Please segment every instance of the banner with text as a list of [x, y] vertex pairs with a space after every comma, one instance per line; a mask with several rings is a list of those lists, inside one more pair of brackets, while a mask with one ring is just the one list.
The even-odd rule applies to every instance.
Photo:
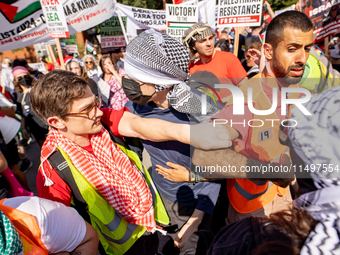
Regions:
[[167, 34], [182, 43], [182, 37], [184, 34], [184, 32], [194, 24], [198, 22], [198, 6], [196, 5], [181, 5], [167, 4], [166, 7], [167, 32]]
[[[125, 39], [122, 30], [118, 17], [119, 16], [114, 16], [104, 22], [100, 24], [101, 30], [101, 43], [102, 53], [108, 53], [109, 51], [113, 51], [117, 49], [121, 49], [125, 47], [126, 45]], [[126, 16], [121, 16], [125, 29], [126, 29], [127, 20]]]
[[62, 4], [57, 0], [40, 0], [40, 1], [44, 15], [47, 18], [46, 21], [48, 31], [51, 38], [69, 38], [69, 33], [67, 24]]
[[[50, 40], [46, 24], [47, 18], [45, 17], [41, 8], [40, 0], [18, 0], [16, 1], [8, 1], [9, 3], [0, 2], [0, 24], [2, 24], [0, 31], [0, 52], [15, 49]], [[73, 34], [77, 32], [84, 31], [112, 17], [114, 12], [114, 1], [98, 0], [58, 0], [63, 3], [63, 10], [66, 17], [69, 33], [69, 34]]]
[[138, 35], [145, 30], [151, 28], [161, 31], [166, 31], [166, 15], [164, 10], [156, 10], [140, 8], [128, 6], [120, 4], [117, 4], [117, 8], [118, 8], [122, 16], [127, 16], [127, 35], [134, 37]]
[[300, 1], [301, 11], [305, 13], [311, 20], [313, 24], [313, 31], [317, 36], [315, 41], [318, 42], [323, 41], [327, 37], [335, 34], [340, 33], [340, 0], [326, 0], [322, 1], [314, 0], [309, 0], [307, 1]]
[[71, 37], [67, 38], [60, 39], [60, 42], [64, 42], [66, 46], [68, 54], [69, 53], [78, 53], [77, 36], [78, 35], [75, 34], [71, 35], [69, 36]]
[[261, 0], [219, 0], [218, 9], [218, 14], [217, 27], [228, 27], [249, 26], [260, 26], [261, 24], [262, 7], [263, 1]]

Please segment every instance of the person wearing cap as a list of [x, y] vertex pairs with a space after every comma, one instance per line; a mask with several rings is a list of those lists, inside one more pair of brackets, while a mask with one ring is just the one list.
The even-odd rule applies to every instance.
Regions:
[[48, 126], [40, 120], [40, 118], [32, 111], [31, 104], [29, 94], [35, 80], [26, 68], [21, 66], [17, 66], [13, 68], [12, 72], [14, 79], [15, 89], [20, 92], [18, 96], [17, 101], [18, 102], [22, 112], [22, 117], [21, 121], [23, 134], [26, 139], [28, 139], [28, 135], [27, 130], [29, 130], [33, 135], [40, 147], [41, 147], [45, 140], [48, 132]]
[[34, 69], [28, 65], [28, 62], [24, 59], [15, 59], [13, 62], [13, 68], [17, 66], [21, 66], [27, 69], [31, 75], [32, 75], [36, 78], [39, 78], [37, 77], [43, 73], [39, 71], [35, 69]]
[[[67, 60], [73, 58], [72, 56], [68, 55], [68, 50], [67, 52], [66, 44], [63, 42], [60, 43], [60, 44], [62, 52], [64, 62], [65, 64]], [[60, 58], [59, 58], [55, 61], [57, 62], [59, 66], [61, 65]], [[57, 51], [57, 47], [55, 47], [55, 51]]]
[[[155, 118], [182, 124], [190, 124], [189, 115], [198, 121], [202, 121], [199, 116], [201, 108], [200, 96], [193, 93], [188, 85], [189, 72], [188, 68], [189, 56], [185, 47], [169, 36], [150, 28], [139, 35], [129, 43], [125, 56], [125, 68], [126, 76], [122, 78], [122, 85], [126, 95], [131, 101], [126, 104], [130, 111], [144, 118]], [[170, 225], [162, 225], [164, 229], [168, 231], [166, 242], [171, 247], [175, 246], [182, 249], [193, 232], [200, 228], [209, 229], [211, 219], [220, 189], [220, 184], [208, 182], [195, 185], [186, 182], [176, 183], [165, 179], [155, 171], [157, 165], [167, 166], [167, 162], [174, 162], [189, 168], [191, 163], [190, 154], [190, 145], [175, 141], [155, 142], [142, 140], [144, 146], [150, 155], [152, 164], [152, 177], [161, 196], [170, 219]], [[219, 110], [209, 105], [206, 121]], [[167, 254], [176, 254], [180, 250], [173, 250], [161, 247], [158, 251]], [[186, 250], [181, 250], [183, 255]]]
[[[182, 43], [186, 46], [191, 58], [190, 71], [191, 75], [198, 71], [207, 71], [211, 72], [220, 79], [220, 84], [229, 84], [238, 85], [247, 75], [247, 74], [238, 58], [230, 52], [215, 51], [214, 44], [214, 33], [209, 25], [202, 23], [195, 23], [192, 27], [186, 30], [182, 38]], [[222, 99], [231, 95], [228, 89], [221, 89], [219, 94]], [[195, 53], [199, 53], [199, 61], [194, 62]]]

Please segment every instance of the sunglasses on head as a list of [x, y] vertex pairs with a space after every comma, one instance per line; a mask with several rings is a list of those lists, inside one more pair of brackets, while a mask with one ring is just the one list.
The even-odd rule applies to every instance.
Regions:
[[92, 61], [85, 61], [86, 64], [90, 64], [88, 63], [92, 64], [94, 62]]

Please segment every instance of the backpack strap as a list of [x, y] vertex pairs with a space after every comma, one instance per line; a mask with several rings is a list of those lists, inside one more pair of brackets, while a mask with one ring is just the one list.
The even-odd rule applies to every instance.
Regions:
[[[83, 197], [82, 196], [72, 174], [71, 170], [67, 162], [58, 149], [57, 151], [53, 152], [48, 159], [49, 162], [56, 171], [58, 174], [66, 184], [70, 187], [72, 194], [73, 201], [75, 205], [75, 208], [82, 218], [91, 225], [91, 220], [89, 215], [87, 211], [87, 204]], [[99, 242], [99, 246], [98, 247], [100, 254], [105, 255], [107, 254], [101, 242]]]
[[81, 194], [72, 174], [71, 170], [67, 162], [59, 150], [56, 150], [56, 151], [52, 153], [48, 159], [49, 162], [56, 171], [58, 174], [62, 179], [70, 188], [72, 193], [72, 197], [75, 205], [75, 208], [78, 212], [87, 222], [91, 224], [90, 218], [87, 212], [86, 207], [87, 209], [87, 204]]
[[110, 135], [111, 140], [117, 144], [118, 144], [126, 148], [135, 152], [139, 157], [142, 162], [142, 152], [144, 148], [142, 143], [140, 139], [139, 138], [131, 137], [124, 137], [124, 138], [114, 135], [110, 128], [102, 122], [101, 123], [106, 130], [107, 130]]

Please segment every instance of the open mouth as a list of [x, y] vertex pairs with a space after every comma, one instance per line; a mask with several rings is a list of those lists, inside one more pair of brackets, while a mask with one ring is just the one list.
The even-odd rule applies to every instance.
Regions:
[[304, 69], [298, 68], [294, 68], [289, 71], [293, 74], [293, 76], [299, 77], [303, 75], [303, 73]]

